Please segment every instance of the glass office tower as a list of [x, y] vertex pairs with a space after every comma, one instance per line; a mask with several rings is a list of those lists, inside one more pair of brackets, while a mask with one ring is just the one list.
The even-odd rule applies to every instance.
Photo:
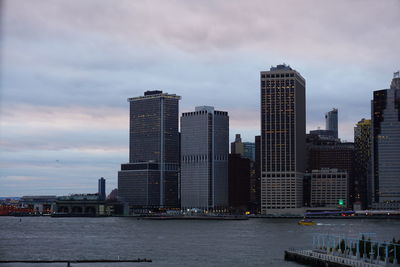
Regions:
[[146, 91], [143, 96], [129, 98], [130, 106], [129, 158], [129, 163], [121, 164], [121, 170], [118, 174], [118, 190], [119, 198], [133, 208], [165, 208], [178, 206], [178, 185], [179, 163], [179, 137], [178, 128], [179, 106], [180, 96], [164, 93], [161, 91]]
[[[389, 89], [374, 91], [371, 108], [372, 128], [372, 168], [373, 202], [378, 203], [385, 203], [392, 207], [400, 208], [400, 128], [400, 73], [396, 72]], [[391, 203], [396, 205], [389, 205]], [[385, 207], [385, 205], [380, 206]]]

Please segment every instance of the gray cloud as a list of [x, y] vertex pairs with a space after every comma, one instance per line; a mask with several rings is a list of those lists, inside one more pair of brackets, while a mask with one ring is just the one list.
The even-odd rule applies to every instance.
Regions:
[[[128, 105], [125, 98], [138, 95], [149, 89], [159, 89], [182, 96], [181, 111], [193, 110], [196, 105], [214, 105], [217, 109], [229, 111], [231, 121], [231, 138], [237, 133], [242, 133], [245, 140], [251, 141], [259, 131], [259, 72], [282, 62], [289, 63], [307, 79], [307, 118], [308, 130], [324, 125], [323, 114], [333, 107], [339, 108], [340, 134], [343, 139], [352, 140], [353, 125], [363, 117], [369, 117], [372, 91], [388, 87], [392, 72], [399, 68], [399, 52], [396, 45], [400, 40], [399, 16], [400, 2], [395, 0], [381, 1], [316, 1], [224, 1], [134, 1], [122, 0], [111, 3], [105, 0], [65, 1], [47, 1], [9, 0], [3, 5], [2, 45], [0, 141], [5, 153], [1, 154], [7, 181], [0, 189], [0, 195], [17, 193], [22, 183], [22, 177], [31, 183], [32, 188], [43, 186], [47, 181], [34, 178], [50, 179], [49, 188], [59, 193], [83, 190], [78, 185], [88, 188], [94, 177], [107, 176], [115, 186], [118, 164], [126, 160]], [[55, 158], [64, 162], [62, 176], [54, 164]]]

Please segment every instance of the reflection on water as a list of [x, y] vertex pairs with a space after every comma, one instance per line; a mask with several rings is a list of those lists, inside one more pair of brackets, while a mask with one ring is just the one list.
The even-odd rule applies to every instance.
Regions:
[[[361, 220], [354, 219], [316, 220], [317, 224], [313, 226], [306, 226], [298, 225], [296, 219], [252, 219], [245, 221], [165, 221], [137, 220], [133, 218], [116, 217], [102, 218], [70, 218], [24, 217], [20, 223], [18, 217], [0, 217], [0, 258], [5, 259], [87, 259], [148, 258], [152, 259], [154, 263], [110, 264], [76, 264], [72, 266], [91, 266], [95, 267], [106, 266], [214, 266], [300, 266], [294, 263], [283, 261], [283, 252], [290, 247], [300, 248], [311, 246], [313, 233], [338, 234], [352, 237], [356, 237], [363, 233], [375, 233], [374, 239], [382, 240], [390, 240], [394, 237], [399, 238], [400, 220]], [[45, 266], [65, 266], [65, 264], [53, 264]], [[21, 265], [14, 264], [6, 266], [30, 266], [26, 264]]]

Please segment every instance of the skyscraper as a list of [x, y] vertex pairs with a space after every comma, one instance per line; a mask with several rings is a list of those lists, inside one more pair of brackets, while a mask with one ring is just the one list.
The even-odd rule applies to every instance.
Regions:
[[325, 114], [326, 126], [326, 130], [331, 131], [333, 131], [334, 135], [334, 138], [338, 138], [338, 109], [334, 108], [333, 109]]
[[254, 162], [255, 160], [255, 143], [249, 142], [243, 142], [244, 152], [242, 157], [247, 158]]
[[179, 158], [178, 109], [180, 96], [164, 93], [161, 91], [146, 91], [143, 96], [128, 98], [130, 104], [129, 163], [121, 165], [121, 170], [118, 174], [118, 194], [120, 199], [134, 208], [153, 208], [174, 207], [178, 207], [178, 180]]
[[355, 150], [354, 157], [354, 162], [355, 166], [354, 171], [354, 200], [361, 202], [363, 208], [367, 208], [371, 202], [371, 198], [367, 196], [372, 196], [371, 171], [371, 120], [363, 119], [357, 123], [354, 129], [354, 146]]
[[275, 67], [271, 67], [270, 71], [261, 71], [261, 176], [261, 212], [266, 213], [272, 209], [277, 209], [298, 208], [302, 206], [302, 185], [305, 168], [305, 122], [306, 118], [305, 109], [305, 80], [299, 73], [288, 66], [284, 65], [279, 65]]
[[105, 180], [102, 176], [98, 181], [98, 193], [99, 197], [101, 200], [105, 200], [106, 196], [106, 187]]
[[235, 137], [235, 141], [231, 143], [231, 154], [238, 154], [242, 157], [247, 158], [253, 161], [255, 161], [255, 143], [249, 142], [242, 142], [241, 136], [240, 134], [236, 134]]
[[229, 180], [228, 184], [229, 192], [229, 206], [236, 210], [247, 211], [249, 206], [250, 198], [250, 186], [251, 164], [251, 160], [247, 158], [242, 157], [238, 154], [229, 154]]
[[373, 162], [372, 166], [373, 180], [373, 201], [376, 203], [395, 203], [400, 207], [400, 128], [400, 77], [399, 72], [396, 72], [392, 81], [389, 89], [374, 91], [371, 108], [372, 128], [372, 158]]
[[181, 121], [181, 205], [183, 208], [218, 209], [222, 209], [228, 207], [228, 165], [229, 143], [229, 120], [228, 113], [223, 111], [217, 111], [212, 107], [206, 106], [196, 107], [195, 112], [187, 112], [182, 114]]

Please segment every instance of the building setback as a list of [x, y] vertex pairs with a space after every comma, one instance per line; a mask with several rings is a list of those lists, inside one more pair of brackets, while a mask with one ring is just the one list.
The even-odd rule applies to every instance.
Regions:
[[302, 206], [302, 201], [303, 179], [305, 168], [305, 80], [299, 73], [288, 66], [284, 65], [279, 65], [276, 67], [271, 67], [270, 71], [261, 71], [261, 176], [261, 212], [265, 214], [274, 209], [298, 208]]
[[399, 72], [396, 72], [392, 81], [389, 89], [374, 91], [371, 106], [372, 130], [372, 158], [373, 162], [372, 166], [373, 180], [373, 202], [383, 204], [397, 203], [400, 208], [400, 118], [400, 77]]
[[172, 208], [178, 206], [179, 143], [178, 126], [179, 113], [178, 112], [180, 96], [164, 93], [161, 91], [146, 91], [143, 96], [129, 98], [130, 108], [129, 159], [129, 163], [121, 164], [121, 171], [118, 172], [118, 198], [133, 208]]
[[338, 138], [338, 109], [334, 108], [333, 109], [325, 114], [326, 126], [326, 130], [331, 131], [333, 132], [333, 136], [336, 138]]
[[196, 107], [195, 112], [187, 112], [182, 114], [181, 121], [181, 204], [182, 208], [197, 208], [205, 210], [211, 209], [214, 210], [223, 209], [228, 206], [228, 165], [229, 143], [229, 120], [228, 113], [223, 111], [217, 111], [212, 107], [206, 106]]

